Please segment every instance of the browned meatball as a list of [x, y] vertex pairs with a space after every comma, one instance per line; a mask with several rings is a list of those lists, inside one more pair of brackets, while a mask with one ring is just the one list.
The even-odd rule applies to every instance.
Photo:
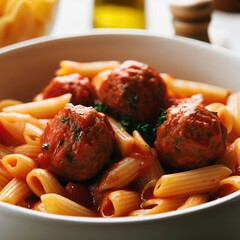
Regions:
[[80, 104], [85, 106], [89, 106], [93, 105], [94, 100], [95, 96], [95, 91], [88, 78], [84, 77], [83, 78], [80, 74], [76, 73], [77, 74], [72, 74], [63, 76], [59, 76], [52, 79], [48, 86], [42, 91], [42, 99], [45, 99], [60, 96], [67, 93], [71, 93], [72, 95], [71, 102], [75, 105]]
[[43, 133], [41, 139], [42, 153], [39, 155], [38, 159], [40, 166], [68, 179], [75, 180], [88, 180], [96, 175], [108, 161], [113, 150], [114, 146], [114, 138], [113, 131], [105, 115], [97, 112], [94, 108], [77, 105], [67, 104], [65, 108], [56, 115], [55, 118], [48, 123], [46, 128]]
[[102, 101], [104, 105], [108, 106], [112, 114], [121, 118], [126, 116], [131, 117], [134, 121], [141, 122], [152, 122], [156, 120], [158, 116], [161, 111], [166, 93], [166, 89], [165, 85], [160, 76], [158, 72], [157, 72], [148, 65], [140, 62], [134, 61], [129, 60], [122, 63], [120, 67], [113, 70], [106, 80], [101, 86], [99, 91], [99, 95], [100, 101]]
[[203, 107], [195, 104], [179, 104], [178, 106], [174, 106], [168, 109], [166, 115], [166, 120], [162, 125], [157, 128], [157, 136], [155, 142], [155, 148], [157, 149], [160, 160], [168, 166], [182, 170], [187, 170], [202, 167], [210, 164], [225, 151], [226, 145], [227, 132], [225, 127], [217, 116]]

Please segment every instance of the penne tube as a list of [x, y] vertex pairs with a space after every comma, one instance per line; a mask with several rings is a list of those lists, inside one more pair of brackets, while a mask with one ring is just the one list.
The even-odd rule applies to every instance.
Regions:
[[7, 170], [3, 165], [1, 161], [0, 163], [0, 190], [2, 190], [13, 178], [13, 177]]
[[154, 189], [157, 182], [157, 179], [155, 179], [148, 181], [145, 185], [145, 186], [141, 187], [143, 188], [139, 190], [141, 190], [141, 198], [144, 202], [145, 201], [149, 199], [154, 197]]
[[100, 182], [99, 187], [99, 191], [103, 191], [109, 189], [118, 189], [122, 188], [126, 186], [134, 180], [136, 179], [139, 174], [140, 169], [143, 163], [139, 160], [134, 158], [126, 157], [112, 166], [103, 176]]
[[232, 170], [233, 174], [235, 172], [240, 164], [240, 138], [238, 138], [232, 143], [228, 145], [225, 151], [221, 157], [217, 159], [217, 164], [221, 164], [224, 165]]
[[0, 195], [0, 201], [16, 205], [17, 204], [29, 195], [31, 192], [30, 188], [28, 186], [24, 180], [14, 178], [1, 190]]
[[41, 200], [43, 204], [44, 211], [48, 213], [64, 215], [73, 216], [95, 217], [96, 215], [94, 212], [87, 208], [58, 194], [51, 193], [49, 194], [45, 194], [41, 196]]
[[9, 154], [13, 153], [14, 149], [13, 147], [6, 146], [0, 143], [0, 159], [1, 159], [5, 156]]
[[229, 109], [232, 114], [233, 118], [233, 130], [239, 137], [240, 135], [240, 90], [239, 92], [231, 94], [228, 98], [227, 101], [227, 105]]
[[187, 80], [177, 79], [167, 74], [161, 74], [161, 76], [166, 84], [169, 91], [173, 93], [176, 97], [187, 98], [199, 93], [202, 94], [204, 99], [206, 103], [213, 103], [215, 102], [226, 103], [228, 97], [230, 93], [228, 89], [208, 84], [200, 82], [195, 82]]
[[37, 166], [36, 162], [32, 159], [24, 155], [18, 154], [9, 154], [2, 159], [2, 163], [11, 175], [16, 178], [21, 179], [25, 179], [28, 173], [33, 169], [37, 167]]
[[136, 145], [143, 151], [149, 152], [151, 148], [150, 147], [145, 141], [137, 130], [134, 130], [133, 132], [133, 136], [135, 145]]
[[30, 116], [37, 118], [51, 118], [55, 116], [66, 104], [70, 102], [71, 97], [70, 93], [57, 97], [34, 102], [30, 102], [13, 106], [3, 108], [3, 112], [10, 113], [8, 112], [13, 112], [32, 115]]
[[100, 88], [104, 81], [105, 83], [106, 79], [107, 81], [109, 74], [110, 76], [111, 70], [107, 70], [100, 72], [93, 77], [91, 82], [94, 87], [95, 88], [97, 93], [99, 92]]
[[65, 195], [65, 190], [58, 181], [53, 174], [52, 174], [48, 171], [44, 169], [36, 168], [29, 172], [26, 178], [27, 183], [32, 191], [34, 193], [39, 197], [47, 193], [55, 193], [61, 195]]
[[118, 148], [122, 157], [126, 157], [131, 151], [133, 147], [135, 139], [126, 131], [112, 118], [108, 116], [107, 117], [107, 118], [109, 122], [112, 127], [115, 134], [115, 138], [117, 145]]
[[[150, 194], [149, 189], [151, 192], [153, 182], [156, 182], [164, 173], [164, 171], [159, 160], [156, 158], [151, 165], [146, 171], [146, 172], [137, 178], [134, 183], [138, 190], [142, 192], [142, 198], [145, 199], [146, 195], [148, 195]], [[151, 152], [151, 148], [145, 141], [141, 136], [138, 131], [135, 130], [133, 133], [133, 136], [135, 140], [135, 145], [139, 147], [143, 152]]]
[[27, 123], [29, 123], [36, 126], [37, 127], [41, 127], [42, 124], [35, 118], [31, 116], [28, 114], [23, 114], [12, 112], [10, 113], [0, 112], [0, 122], [3, 127], [4, 131], [2, 134], [4, 134], [4, 138], [2, 135], [1, 138], [2, 138], [9, 144], [14, 146], [26, 143], [23, 134], [26, 124]]
[[204, 107], [210, 111], [218, 113], [217, 114], [217, 115], [225, 127], [226, 127], [228, 135], [232, 130], [233, 126], [233, 117], [227, 106], [221, 103], [213, 103], [206, 106]]
[[183, 172], [163, 175], [158, 181], [155, 187], [154, 192], [154, 196], [163, 198], [167, 197], [171, 197], [188, 196], [199, 193], [205, 193], [214, 190], [218, 185], [219, 181], [229, 176], [232, 172], [230, 169], [222, 165], [211, 165], [213, 166], [204, 167], [197, 169], [187, 171]]
[[38, 127], [42, 129], [43, 130], [46, 128], [47, 124], [49, 121], [49, 119], [38, 119], [40, 125]]
[[201, 193], [203, 194], [196, 194], [189, 197], [185, 203], [178, 208], [178, 210], [188, 208], [195, 206], [200, 205], [207, 202], [209, 199], [209, 195], [207, 194]]
[[140, 195], [137, 193], [132, 191], [122, 190], [118, 190], [110, 193], [105, 196], [102, 202], [99, 210], [102, 217], [115, 217], [124, 216], [128, 214], [130, 212], [140, 207]]
[[36, 158], [39, 154], [41, 151], [41, 146], [36, 145], [24, 144], [14, 148], [14, 153], [19, 154], [25, 155], [31, 158]]
[[39, 146], [40, 144], [40, 138], [42, 134], [43, 130], [40, 128], [36, 126], [29, 123], [26, 123], [25, 128], [23, 134], [23, 136], [27, 144], [34, 145], [35, 145]]
[[4, 113], [0, 113], [0, 121], [5, 131], [5, 133], [4, 135], [9, 139], [8, 142], [9, 142], [13, 145], [17, 145], [25, 143], [25, 140], [23, 136], [23, 132], [26, 124], [25, 120], [21, 120], [12, 118], [7, 118], [10, 116], [5, 117], [4, 115], [5, 115]]
[[44, 208], [44, 206], [42, 202], [43, 201], [38, 201], [38, 202], [34, 204], [32, 208], [33, 210], [42, 212], [46, 212]]
[[135, 185], [139, 191], [142, 191], [143, 196], [146, 195], [146, 191], [148, 191], [148, 188], [151, 187], [151, 184], [148, 185], [148, 183], [155, 182], [163, 175], [164, 175], [164, 171], [159, 160], [157, 159], [156, 159], [145, 173], [138, 177], [135, 181]]
[[1, 112], [3, 108], [16, 105], [21, 104], [22, 104], [22, 102], [17, 100], [11, 99], [3, 99], [5, 100], [1, 100], [0, 103], [0, 110]]
[[240, 138], [239, 138], [235, 140], [233, 144], [234, 144], [234, 152], [235, 152], [238, 164], [239, 167], [240, 165]]
[[186, 200], [186, 198], [170, 198], [166, 199], [155, 198], [144, 201], [142, 205], [142, 209], [140, 209], [130, 212], [129, 216], [139, 216], [157, 214], [172, 211], [176, 210], [177, 208], [183, 204]]
[[240, 176], [230, 176], [220, 181], [217, 190], [213, 193], [214, 199], [216, 199], [222, 197], [223, 197], [239, 190], [240, 190]]
[[96, 74], [105, 70], [113, 69], [119, 66], [121, 64], [117, 61], [105, 61], [87, 62], [83, 62], [69, 61], [65, 60], [60, 62], [60, 69], [57, 70], [56, 75], [66, 75], [74, 73], [78, 73], [82, 75], [83, 76], [91, 78], [95, 76]]

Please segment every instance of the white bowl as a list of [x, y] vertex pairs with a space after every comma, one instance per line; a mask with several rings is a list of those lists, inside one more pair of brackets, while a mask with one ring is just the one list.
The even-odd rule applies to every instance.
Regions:
[[[64, 59], [82, 61], [107, 60], [121, 60], [132, 59], [148, 63], [160, 72], [166, 72], [180, 78], [205, 82], [229, 88], [234, 91], [240, 90], [240, 80], [239, 76], [240, 66], [240, 56], [226, 50], [193, 40], [181, 38], [170, 39], [151, 35], [141, 31], [120, 33], [114, 32], [108, 33], [99, 31], [85, 35], [55, 39], [44, 38], [15, 45], [0, 49], [0, 93], [1, 99], [8, 98], [31, 100], [34, 95], [40, 91], [53, 76], [54, 71], [58, 68], [59, 61]], [[56, 239], [61, 240], [80, 239], [89, 240], [94, 239], [103, 240], [112, 239], [116, 240], [125, 239], [143, 239], [158, 240], [168, 239], [172, 240], [185, 239], [229, 239], [234, 240], [240, 239], [239, 225], [240, 219], [240, 192], [236, 192], [223, 198], [195, 207], [177, 212], [172, 212], [149, 216], [141, 217], [102, 218], [70, 217], [43, 213], [25, 209], [0, 202], [0, 240], [28, 240]]]

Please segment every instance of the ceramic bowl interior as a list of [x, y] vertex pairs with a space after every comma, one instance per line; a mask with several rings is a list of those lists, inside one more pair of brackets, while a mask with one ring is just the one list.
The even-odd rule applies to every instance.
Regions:
[[[232, 91], [240, 91], [239, 71], [240, 67], [240, 56], [221, 48], [189, 39], [180, 38], [168, 38], [152, 35], [142, 31], [118, 33], [113, 31], [109, 32], [96, 31], [85, 35], [54, 39], [48, 38], [43, 38], [14, 45], [0, 49], [0, 99], [11, 98], [28, 101], [45, 86], [53, 76], [61, 60], [91, 61], [104, 60], [117, 60], [121, 61], [131, 59], [147, 63], [160, 72], [165, 72], [179, 78], [209, 83], [228, 88]], [[212, 202], [178, 212], [172, 212], [143, 217], [130, 217], [110, 219], [70, 217], [41, 213], [9, 205], [4, 203], [0, 203], [1, 235], [3, 232], [3, 239], [49, 239], [53, 236], [57, 239], [73, 239], [81, 235], [85, 239], [129, 239], [187, 239], [192, 236], [196, 239], [202, 239], [207, 236], [221, 237], [226, 233], [234, 239], [240, 236], [234, 232], [240, 219], [240, 210], [238, 206], [240, 202], [240, 191]], [[212, 221], [218, 225], [218, 232], [214, 231]], [[16, 233], [9, 231], [10, 224], [16, 229]], [[236, 219], [228, 223], [225, 218]], [[199, 225], [204, 231], [198, 231]]]

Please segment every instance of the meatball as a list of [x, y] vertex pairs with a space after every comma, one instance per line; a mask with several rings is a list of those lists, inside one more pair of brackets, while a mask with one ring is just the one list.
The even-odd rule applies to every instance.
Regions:
[[56, 115], [54, 119], [50, 120], [41, 137], [42, 152], [38, 157], [38, 161], [41, 167], [66, 178], [70, 180], [87, 180], [95, 176], [109, 160], [114, 148], [114, 136], [113, 131], [105, 115], [96, 111], [93, 107], [86, 107], [79, 105], [67, 104], [65, 108]]
[[217, 116], [200, 105], [189, 103], [191, 104], [180, 104], [169, 108], [166, 113], [166, 119], [162, 125], [157, 128], [157, 136], [154, 144], [160, 159], [166, 166], [181, 170], [189, 170], [209, 165], [225, 151], [226, 145], [227, 132], [225, 127]]
[[100, 101], [110, 109], [111, 113], [120, 118], [127, 116], [133, 120], [137, 122], [154, 122], [157, 118], [161, 111], [165, 97], [166, 93], [166, 88], [164, 83], [158, 72], [157, 72], [146, 64], [140, 62], [134, 61], [129, 60], [122, 63], [119, 68], [114, 69], [109, 75], [106, 81], [104, 81], [99, 90], [99, 97]]
[[62, 76], [58, 76], [52, 79], [48, 86], [42, 91], [42, 99], [45, 99], [59, 96], [67, 93], [71, 93], [72, 95], [71, 102], [75, 105], [80, 104], [85, 106], [89, 106], [93, 105], [95, 96], [95, 91], [88, 78], [84, 77], [83, 78], [80, 74], [76, 73], [77, 74], [73, 74]]

